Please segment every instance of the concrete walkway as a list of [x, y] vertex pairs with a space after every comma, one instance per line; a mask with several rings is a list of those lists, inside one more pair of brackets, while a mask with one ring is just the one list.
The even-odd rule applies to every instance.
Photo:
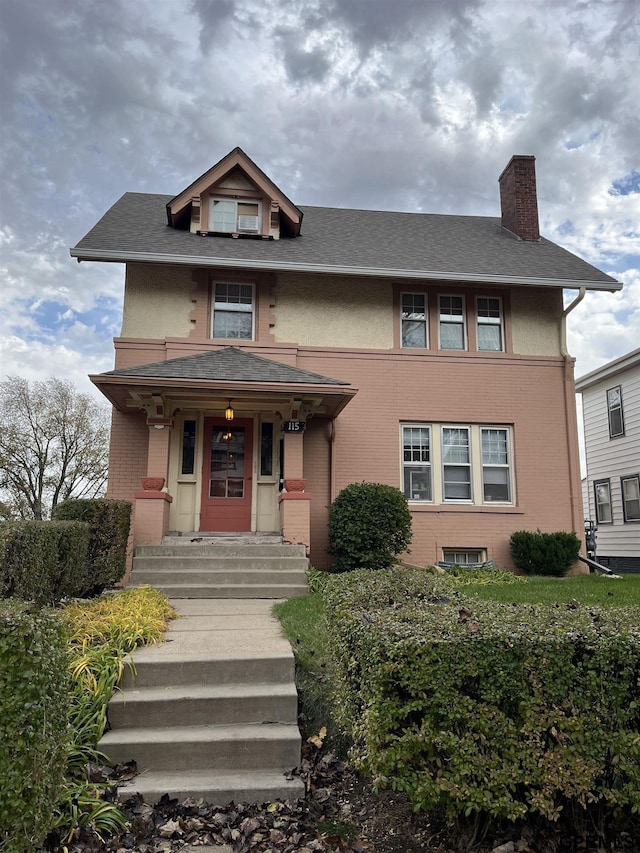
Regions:
[[274, 600], [242, 599], [175, 599], [170, 602], [181, 618], [171, 621], [163, 643], [138, 649], [132, 656], [135, 673], [126, 668], [121, 689], [109, 703], [108, 714], [111, 728], [98, 747], [117, 763], [135, 759], [140, 774], [120, 789], [119, 796], [124, 800], [137, 791], [152, 805], [165, 793], [180, 799], [201, 798], [215, 806], [233, 802], [261, 802], [303, 796], [303, 786], [299, 779], [287, 780], [284, 774], [299, 764], [301, 739], [297, 724], [297, 695], [295, 687], [293, 654], [289, 643], [281, 634], [279, 622], [270, 614]]

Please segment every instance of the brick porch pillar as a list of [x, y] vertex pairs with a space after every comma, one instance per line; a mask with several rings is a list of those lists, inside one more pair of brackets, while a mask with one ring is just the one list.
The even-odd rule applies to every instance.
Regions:
[[170, 438], [171, 432], [169, 424], [163, 422], [161, 430], [157, 428], [157, 424], [149, 423], [149, 434], [147, 468], [147, 477], [142, 478], [142, 490], [134, 492], [134, 528], [133, 545], [160, 544], [169, 529], [169, 514], [172, 497], [163, 489], [167, 481], [168, 471]]
[[284, 490], [279, 497], [280, 511], [280, 525], [281, 533], [285, 542], [305, 545], [308, 552], [310, 545], [310, 508], [311, 496], [306, 490], [306, 481], [303, 476], [303, 433], [284, 433]]

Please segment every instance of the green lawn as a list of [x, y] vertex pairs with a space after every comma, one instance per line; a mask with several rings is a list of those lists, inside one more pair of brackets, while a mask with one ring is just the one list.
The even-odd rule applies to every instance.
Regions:
[[586, 605], [615, 606], [640, 605], [640, 575], [627, 575], [615, 578], [598, 575], [584, 575], [570, 578], [554, 578], [535, 576], [527, 578], [525, 583], [504, 585], [484, 584], [472, 584], [463, 586], [463, 590], [483, 599], [506, 603], [548, 604], [567, 603], [573, 600]]

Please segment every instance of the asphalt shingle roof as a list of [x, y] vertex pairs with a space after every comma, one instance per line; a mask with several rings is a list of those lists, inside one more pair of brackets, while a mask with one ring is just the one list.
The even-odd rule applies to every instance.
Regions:
[[227, 347], [220, 350], [172, 359], [162, 362], [127, 368], [120, 368], [101, 374], [101, 376], [143, 377], [148, 378], [248, 382], [277, 383], [308, 385], [348, 386], [350, 383], [320, 375], [243, 351], [235, 347]]
[[359, 270], [376, 270], [382, 275], [401, 276], [403, 271], [410, 273], [422, 272], [433, 279], [435, 273], [461, 278], [497, 277], [501, 280], [535, 279], [551, 283], [572, 282], [620, 288], [616, 280], [556, 244], [543, 238], [538, 242], [522, 242], [504, 230], [499, 217], [423, 214], [299, 206], [304, 215], [301, 237], [273, 241], [213, 236], [204, 237], [166, 226], [166, 205], [173, 196], [125, 193], [72, 250], [72, 255], [84, 259], [104, 260], [100, 253], [111, 253], [109, 260], [150, 260], [194, 264], [199, 260], [223, 266], [226, 260], [235, 266], [260, 266], [275, 270], [316, 268], [357, 274]]

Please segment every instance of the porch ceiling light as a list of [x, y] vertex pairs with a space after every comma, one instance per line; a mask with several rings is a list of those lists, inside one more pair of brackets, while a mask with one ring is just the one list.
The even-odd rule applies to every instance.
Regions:
[[234, 417], [234, 412], [233, 408], [231, 404], [231, 400], [229, 400], [227, 408], [225, 410], [225, 419], [228, 421], [233, 421]]

